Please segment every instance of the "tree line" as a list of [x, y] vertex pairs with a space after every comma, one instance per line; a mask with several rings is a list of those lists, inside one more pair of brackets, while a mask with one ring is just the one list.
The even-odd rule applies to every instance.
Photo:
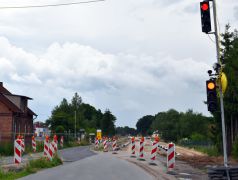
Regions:
[[183, 139], [189, 139], [197, 141], [207, 141], [213, 139], [209, 131], [212, 126], [212, 117], [208, 117], [204, 116], [200, 113], [196, 113], [191, 110], [186, 111], [188, 112], [182, 113], [184, 112], [179, 112], [173, 109], [171, 109], [165, 112], [160, 112], [153, 116], [149, 115], [143, 117], [138, 120], [136, 125], [138, 133], [144, 136], [150, 135], [157, 130], [163, 140], [177, 142]]
[[73, 97], [69, 103], [67, 99], [63, 98], [63, 100], [52, 110], [51, 115], [46, 121], [46, 123], [50, 128], [53, 132], [60, 133], [64, 133], [65, 131], [69, 132], [69, 131], [73, 133], [75, 130], [75, 119], [76, 121], [76, 130], [78, 133], [80, 129], [85, 129], [86, 132], [91, 133], [96, 133], [96, 129], [101, 129], [103, 134], [103, 135], [107, 136], [110, 135], [110, 136], [115, 134], [115, 125], [116, 117], [111, 113], [109, 109], [106, 109], [104, 113], [99, 109], [97, 110], [96, 108], [89, 104], [83, 103], [82, 99], [76, 92]]
[[[186, 111], [188, 112], [182, 113], [172, 109], [166, 112], [160, 112], [154, 116], [148, 115], [143, 117], [138, 120], [136, 126], [139, 133], [143, 135], [151, 134], [154, 130], [159, 130], [163, 139], [167, 141], [173, 141], [177, 142], [182, 139], [185, 138], [197, 140], [205, 140], [212, 141], [215, 146], [216, 146], [220, 153], [222, 153], [222, 133], [221, 122], [220, 101], [219, 103], [220, 98], [217, 98], [218, 110], [210, 115], [212, 117], [206, 117], [199, 113], [195, 113], [191, 110]], [[224, 100], [225, 123], [226, 129], [227, 149], [228, 155], [232, 154], [238, 157], [238, 30], [231, 31], [229, 24], [225, 26], [225, 32], [221, 34], [221, 56], [222, 64], [225, 64], [223, 71], [227, 76], [228, 84], [225, 94], [223, 94]], [[206, 102], [203, 104], [206, 105]]]

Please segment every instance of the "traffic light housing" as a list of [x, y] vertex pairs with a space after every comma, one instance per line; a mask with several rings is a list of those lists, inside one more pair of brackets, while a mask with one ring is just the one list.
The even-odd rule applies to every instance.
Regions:
[[204, 2], [200, 2], [201, 19], [202, 31], [203, 32], [207, 33], [211, 31], [211, 25], [210, 10], [209, 1], [202, 1]]
[[216, 81], [211, 79], [212, 80], [208, 80], [206, 81], [207, 97], [207, 103], [208, 111], [213, 112], [217, 110], [217, 98], [216, 85]]

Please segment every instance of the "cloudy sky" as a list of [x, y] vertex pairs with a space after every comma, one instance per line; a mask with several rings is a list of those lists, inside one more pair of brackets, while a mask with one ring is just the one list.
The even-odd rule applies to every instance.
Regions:
[[[29, 96], [35, 99], [28, 104], [38, 115], [37, 119], [43, 121], [49, 117], [52, 109], [64, 98], [70, 100], [75, 92], [79, 93], [85, 103], [89, 103], [102, 110], [109, 108], [117, 118], [116, 125], [123, 126], [127, 125], [133, 127], [139, 118], [149, 114], [153, 115], [159, 112], [173, 108], [179, 111], [185, 111], [190, 108], [205, 115], [209, 115], [203, 102], [206, 98], [205, 81], [208, 77], [206, 72], [216, 60], [215, 43], [207, 35], [201, 32], [199, 0], [107, 0], [101, 2], [68, 6], [25, 9], [0, 9], [0, 76], [6, 88], [13, 93]], [[225, 24], [229, 22], [233, 28], [238, 28], [238, 0], [217, 0], [220, 30], [223, 31]], [[9, 6], [40, 5], [81, 1], [57, 0], [0, 0], [0, 7]]]

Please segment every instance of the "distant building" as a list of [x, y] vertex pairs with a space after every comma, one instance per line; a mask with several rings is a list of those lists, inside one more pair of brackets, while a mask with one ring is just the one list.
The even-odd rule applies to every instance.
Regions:
[[32, 110], [28, 108], [28, 100], [32, 100], [33, 99], [26, 96], [18, 95], [13, 94], [4, 87], [2, 82], [0, 82], [0, 143], [11, 142], [15, 139], [18, 134], [23, 135], [25, 138], [26, 143], [30, 141], [33, 134], [33, 121], [37, 116]]
[[34, 130], [35, 135], [38, 137], [44, 137], [46, 135], [50, 135], [50, 131], [48, 127], [45, 123], [39, 121], [37, 122], [36, 122], [33, 124]]

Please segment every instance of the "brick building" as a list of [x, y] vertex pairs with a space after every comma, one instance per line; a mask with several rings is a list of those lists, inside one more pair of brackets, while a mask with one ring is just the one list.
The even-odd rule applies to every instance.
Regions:
[[33, 99], [26, 96], [17, 95], [13, 94], [3, 87], [3, 83], [1, 81], [0, 83], [0, 143], [12, 142], [18, 134], [25, 136], [25, 141], [29, 143], [31, 139], [31, 137], [33, 133], [33, 119], [37, 117], [37, 116], [32, 110], [28, 108], [28, 100], [32, 100]]

